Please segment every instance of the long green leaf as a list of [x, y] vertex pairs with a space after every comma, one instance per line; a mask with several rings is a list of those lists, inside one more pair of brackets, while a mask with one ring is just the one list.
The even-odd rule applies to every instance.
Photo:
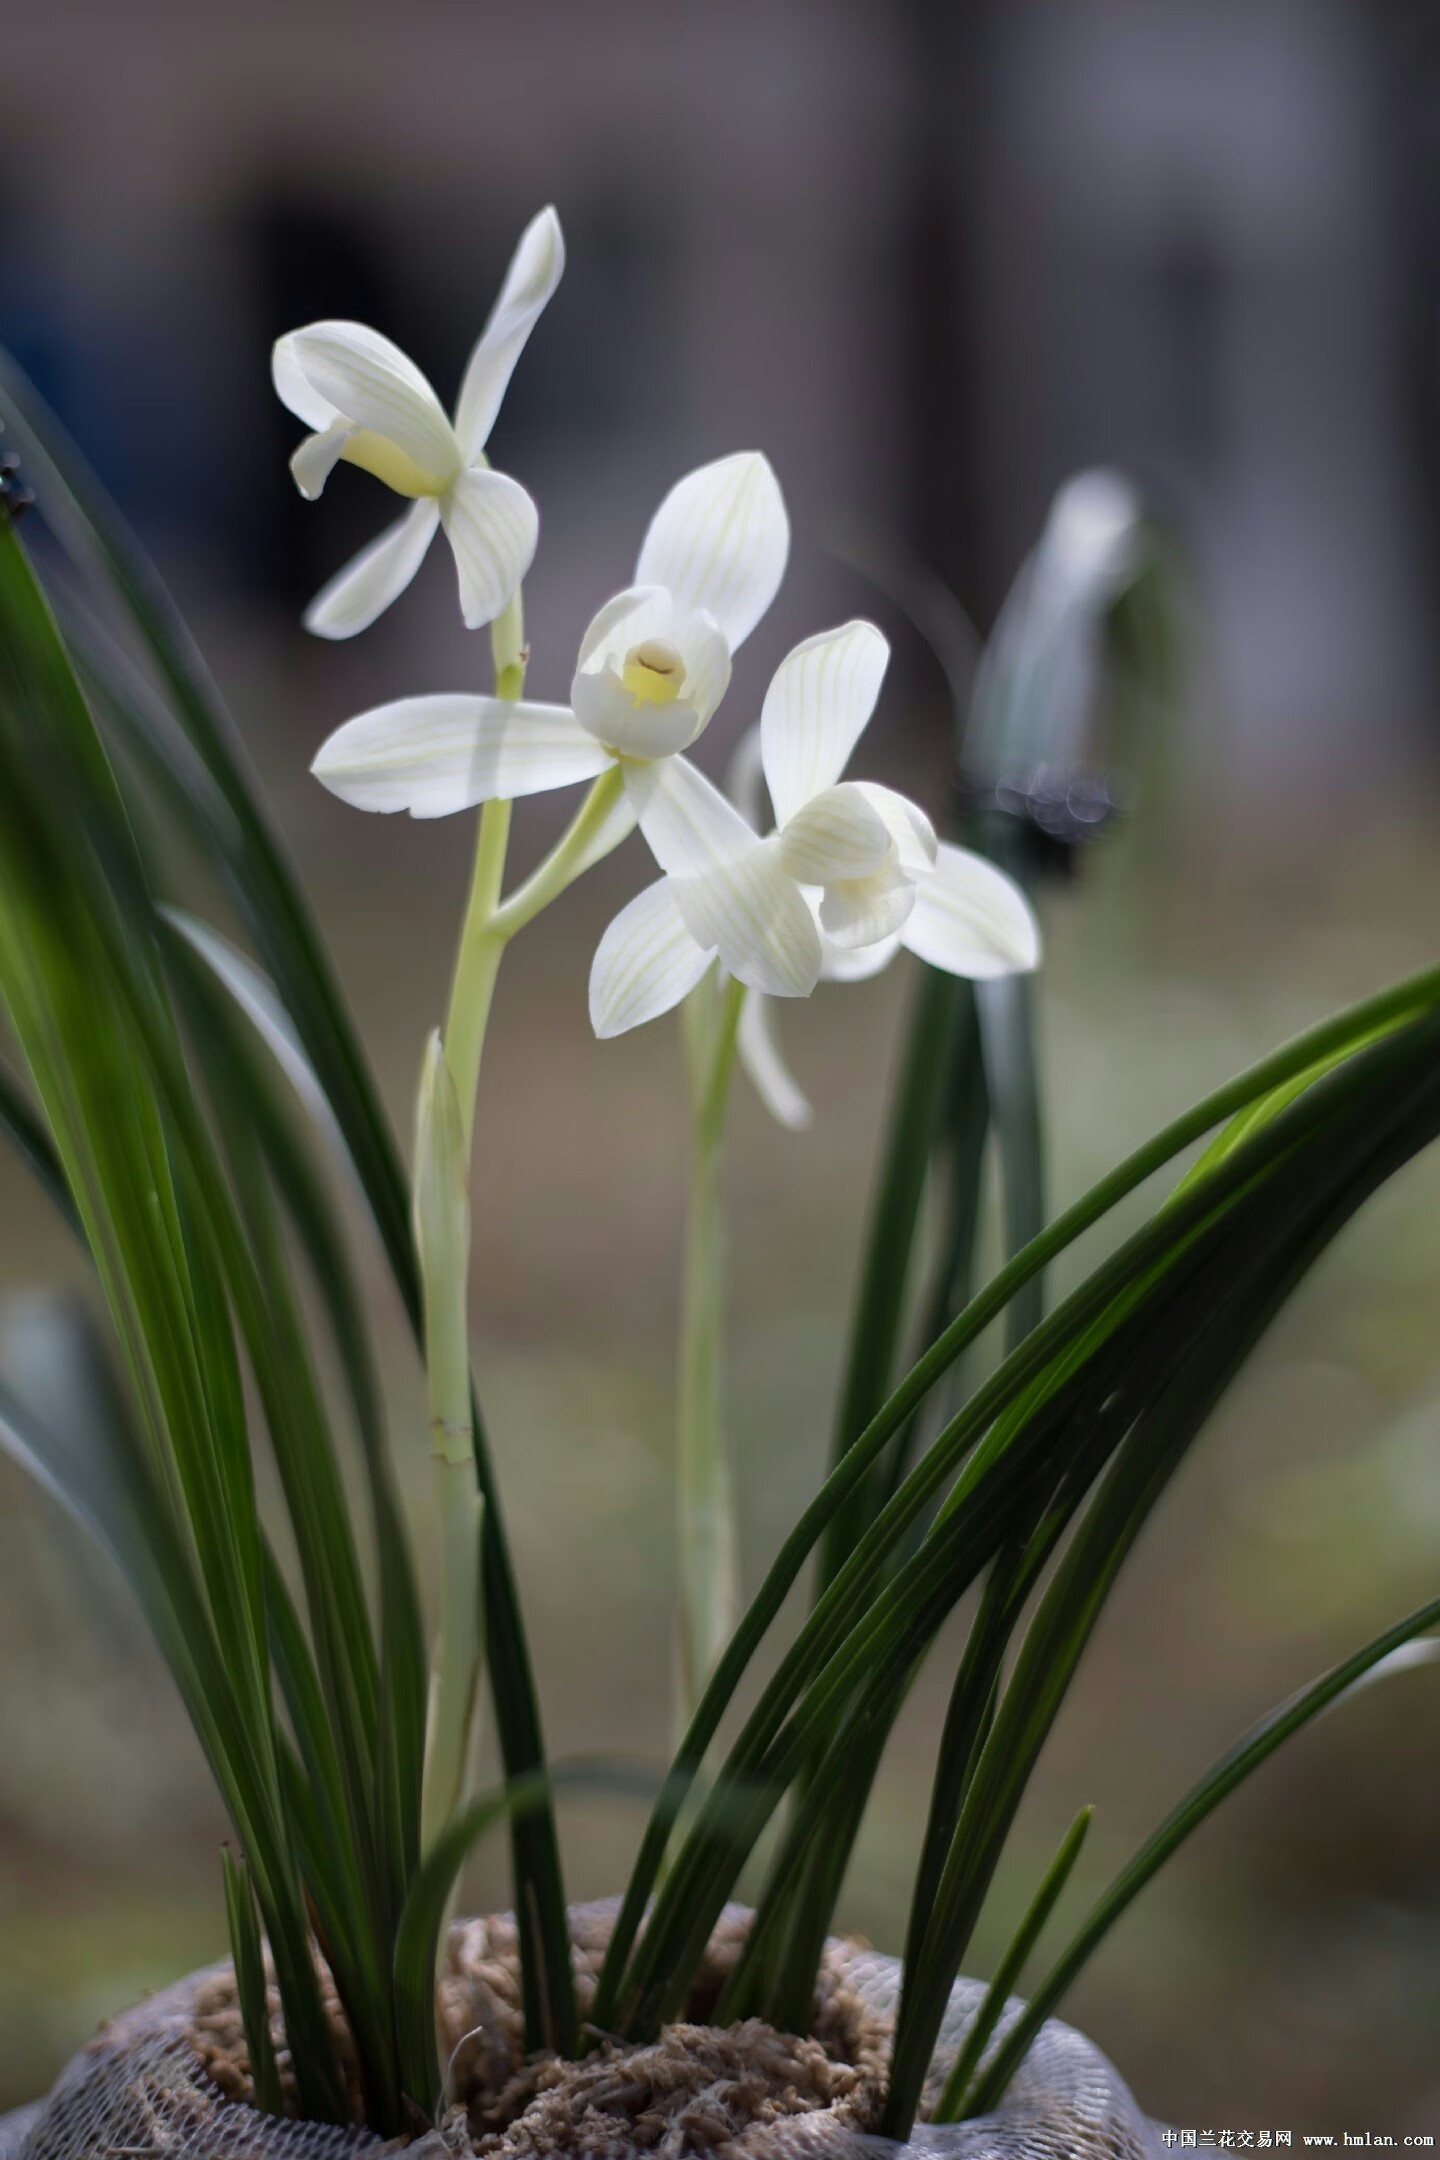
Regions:
[[1075, 1937], [1032, 1996], [1022, 2016], [1010, 2030], [965, 2106], [969, 2117], [995, 2108], [1038, 2032], [1116, 1921], [1171, 1855], [1216, 1807], [1295, 1733], [1370, 1674], [1379, 1663], [1440, 1622], [1440, 1598], [1418, 1608], [1266, 1716], [1228, 1751], [1172, 1810], [1098, 1902]]
[[[261, 811], [231, 722], [174, 605], [116, 509], [9, 357], [0, 353], [0, 415], [52, 529], [76, 563], [91, 570], [118, 601], [157, 673], [165, 698], [148, 696], [123, 667], [102, 667], [105, 706], [230, 894], [297, 1030], [347, 1144], [413, 1326], [419, 1328], [420, 1306], [406, 1185], [390, 1130], [313, 921]], [[543, 1805], [514, 1824], [513, 1839], [527, 2029], [532, 2046], [554, 2044], [571, 2053], [577, 2038], [562, 1876], [552, 1813]], [[489, 1669], [500, 1746], [508, 1774], [519, 1775], [544, 1763], [544, 1748], [537, 1698], [488, 1441], [477, 1403], [473, 1423], [477, 1478], [486, 1502], [484, 1575]]]
[[227, 1848], [222, 1853], [227, 1914], [238, 1999], [252, 2075], [255, 2107], [261, 2112], [276, 2115], [284, 2113], [278, 2066], [271, 2037], [263, 1954], [251, 1880], [245, 1863]]

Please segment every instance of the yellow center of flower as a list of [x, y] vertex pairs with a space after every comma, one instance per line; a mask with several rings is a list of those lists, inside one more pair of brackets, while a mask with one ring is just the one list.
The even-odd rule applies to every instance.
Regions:
[[624, 660], [622, 678], [626, 689], [638, 704], [667, 705], [677, 697], [685, 679], [684, 660], [675, 648], [658, 639], [643, 642], [630, 650]]

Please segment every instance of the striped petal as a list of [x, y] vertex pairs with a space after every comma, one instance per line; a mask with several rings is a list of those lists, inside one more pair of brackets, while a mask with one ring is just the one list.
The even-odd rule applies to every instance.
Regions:
[[792, 876], [803, 884], [828, 885], [832, 880], [862, 877], [877, 869], [890, 853], [892, 845], [887, 824], [856, 784], [844, 784], [824, 791], [803, 805], [778, 833], [777, 842], [782, 863]]
[[750, 989], [778, 996], [809, 996], [819, 978], [823, 944], [813, 916], [795, 882], [782, 868], [773, 844], [751, 837], [746, 854], [721, 862], [704, 873], [673, 878], [675, 898], [687, 927], [698, 944], [717, 950], [727, 970]]
[[1041, 945], [1039, 927], [1028, 901], [1011, 879], [980, 855], [942, 842], [933, 873], [918, 882], [915, 908], [899, 933], [906, 946], [925, 961], [951, 974], [978, 979], [1034, 970], [1039, 964]]
[[627, 763], [624, 768], [625, 787], [648, 845], [661, 869], [680, 875], [695, 876], [745, 856], [761, 845], [745, 821], [720, 792], [686, 758], [675, 756], [652, 762]]
[[336, 640], [351, 637], [368, 626], [410, 585], [427, 550], [439, 521], [439, 508], [432, 498], [422, 498], [322, 589], [305, 613], [305, 627], [317, 635]]
[[419, 819], [448, 815], [492, 799], [510, 799], [595, 778], [611, 761], [565, 707], [460, 694], [409, 698], [377, 707], [348, 721], [324, 743], [311, 770], [331, 792], [357, 808], [380, 812], [406, 810]]
[[589, 1008], [593, 1030], [600, 1040], [613, 1037], [673, 1009], [699, 981], [711, 963], [712, 953], [693, 939], [677, 906], [671, 880], [664, 877], [641, 892], [609, 925], [596, 951], [589, 982]]
[[[340, 320], [312, 324], [281, 341], [286, 357], [273, 363], [278, 390], [292, 410], [300, 410], [288, 394], [303, 377], [309, 409], [299, 412], [313, 426], [326, 426], [339, 415], [394, 446], [439, 489], [452, 478], [460, 461], [455, 436], [431, 386], [417, 367], [390, 341], [365, 326]], [[323, 406], [326, 418], [312, 418]]]
[[553, 207], [547, 207], [532, 220], [519, 240], [499, 296], [468, 362], [456, 410], [455, 430], [465, 463], [472, 464], [488, 439], [514, 367], [536, 322], [557, 287], [565, 265], [565, 250], [559, 219]]
[[635, 583], [667, 586], [682, 611], [704, 610], [718, 624], [733, 652], [747, 637], [771, 604], [784, 573], [789, 547], [789, 525], [779, 485], [767, 460], [758, 452], [742, 452], [717, 461], [685, 476], [667, 495], [650, 524], [638, 560]]
[[836, 784], [876, 704], [890, 651], [882, 632], [866, 621], [854, 621], [804, 641], [787, 656], [774, 676], [762, 707], [761, 732], [764, 770], [778, 824], [784, 826], [808, 800]]
[[474, 629], [494, 620], [505, 609], [531, 565], [538, 540], [538, 511], [521, 484], [488, 468], [463, 471], [441, 499], [440, 513], [456, 562], [462, 613], [467, 626]]
[[921, 875], [933, 867], [937, 854], [937, 837], [931, 821], [919, 807], [897, 792], [873, 782], [850, 782], [883, 822], [895, 846], [900, 867], [913, 875]]
[[916, 904], [916, 883], [892, 857], [881, 868], [862, 878], [838, 880], [826, 886], [819, 905], [819, 922], [828, 943], [844, 948], [869, 946], [902, 930]]

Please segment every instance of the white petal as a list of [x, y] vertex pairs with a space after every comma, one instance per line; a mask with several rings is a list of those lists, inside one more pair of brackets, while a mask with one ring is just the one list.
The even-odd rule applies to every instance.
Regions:
[[802, 884], [827, 885], [833, 880], [863, 877], [878, 868], [893, 850], [888, 826], [855, 784], [843, 784], [823, 791], [801, 806], [776, 835], [783, 866]]
[[313, 324], [284, 339], [288, 363], [292, 358], [310, 391], [325, 402], [331, 419], [339, 414], [397, 446], [413, 463], [442, 487], [452, 477], [460, 461], [454, 434], [431, 386], [417, 367], [390, 341], [362, 325], [337, 320]]
[[311, 769], [331, 792], [360, 809], [384, 812], [407, 810], [415, 817], [441, 817], [494, 798], [507, 799], [593, 779], [610, 761], [564, 707], [478, 696], [444, 694], [399, 700], [355, 716], [326, 740]]
[[824, 981], [853, 982], [870, 978], [887, 967], [901, 948], [902, 938], [899, 932], [864, 946], [849, 949], [824, 941], [821, 975]]
[[335, 639], [350, 637], [371, 624], [409, 585], [426, 553], [439, 521], [439, 509], [433, 498], [416, 499], [406, 514], [350, 562], [312, 601], [304, 617], [305, 627], [320, 636]]
[[913, 874], [922, 874], [933, 867], [937, 854], [937, 837], [931, 821], [919, 807], [897, 792], [873, 782], [851, 782], [883, 821], [895, 845], [901, 868]]
[[916, 905], [917, 885], [893, 857], [878, 870], [863, 878], [837, 881], [826, 886], [819, 905], [819, 922], [827, 940], [842, 948], [869, 946], [900, 931]]
[[874, 624], [855, 620], [839, 629], [821, 633], [797, 646], [780, 665], [765, 697], [761, 722], [764, 769], [778, 824], [783, 826], [808, 799], [837, 782], [875, 706], [889, 656], [888, 643]]
[[[668, 596], [662, 593], [625, 614], [595, 646], [587, 664], [578, 669], [572, 681], [571, 700], [578, 719], [604, 744], [626, 758], [661, 759], [690, 746], [699, 736], [723, 696], [730, 674], [729, 647], [709, 618], [692, 614], [675, 618]], [[678, 652], [683, 667], [677, 694], [667, 704], [636, 697], [623, 678], [623, 660], [635, 645], [657, 636]]]
[[918, 882], [916, 906], [900, 934], [906, 946], [926, 962], [953, 974], [979, 979], [1034, 970], [1040, 959], [1040, 933], [1034, 913], [1021, 891], [1004, 873], [979, 855], [942, 842], [934, 872]]
[[609, 925], [596, 952], [589, 981], [589, 1014], [596, 1037], [612, 1038], [673, 1008], [698, 983], [710, 965], [712, 954], [692, 938], [678, 909], [670, 880], [663, 877], [640, 893]]
[[739, 1059], [766, 1107], [779, 1123], [792, 1130], [803, 1130], [813, 1122], [813, 1109], [787, 1069], [779, 1046], [773, 1001], [752, 989], [745, 997], [739, 1020], [737, 1046]]
[[291, 333], [277, 340], [272, 349], [272, 382], [280, 401], [312, 430], [323, 432], [343, 415], [310, 384], [302, 368], [296, 347], [297, 333]]
[[663, 871], [695, 875], [748, 854], [761, 843], [731, 804], [688, 760], [678, 756], [647, 763], [627, 763], [624, 769], [625, 787], [648, 845]]
[[441, 515], [456, 561], [462, 611], [467, 627], [476, 628], [494, 620], [506, 607], [531, 565], [538, 540], [538, 511], [523, 486], [506, 476], [487, 469], [462, 471], [440, 501]]
[[821, 936], [800, 889], [782, 868], [772, 842], [752, 839], [748, 852], [700, 874], [673, 878], [675, 898], [687, 926], [699, 944], [715, 947], [729, 972], [752, 989], [779, 996], [809, 996], [819, 978], [822, 955]]
[[714, 618], [734, 651], [747, 637], [771, 604], [783, 576], [789, 549], [789, 524], [778, 483], [768, 461], [757, 451], [729, 456], [689, 474], [669, 492], [651, 522], [637, 564], [636, 583], [667, 586], [683, 610], [704, 610]]
[[609, 657], [619, 661], [634, 644], [652, 638], [669, 639], [676, 612], [674, 602], [663, 586], [639, 585], [624, 589], [604, 604], [592, 619], [582, 639], [576, 665], [581, 668]]
[[318, 499], [334, 466], [341, 458], [354, 430], [348, 421], [339, 418], [322, 431], [309, 434], [291, 456], [290, 469], [300, 493], [307, 500]]
[[596, 741], [623, 758], [648, 760], [665, 759], [688, 747], [703, 729], [700, 713], [682, 696], [665, 705], [637, 699], [626, 687], [614, 662], [602, 666], [578, 671], [571, 684], [571, 703], [578, 719]]
[[541, 312], [556, 289], [565, 265], [564, 241], [555, 208], [547, 206], [531, 222], [522, 234], [491, 315], [469, 359], [456, 410], [455, 430], [465, 462], [471, 464], [488, 439], [516, 362]]

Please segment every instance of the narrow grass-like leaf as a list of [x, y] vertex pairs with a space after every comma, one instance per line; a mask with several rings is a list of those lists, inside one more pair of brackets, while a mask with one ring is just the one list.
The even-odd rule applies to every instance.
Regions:
[[262, 1944], [248, 1867], [227, 1848], [221, 1851], [228, 1924], [236, 1982], [236, 1989], [253, 2082], [254, 2106], [262, 2113], [278, 2115], [284, 2112], [279, 2072], [271, 2037]]
[[995, 2027], [1035, 1945], [1074, 1868], [1093, 1817], [1093, 1807], [1083, 1807], [1068, 1830], [999, 1964], [971, 2025], [930, 2120], [939, 2124], [959, 2120], [969, 2085]]
[[1040, 2029], [1122, 1913], [1196, 1827], [1290, 1737], [1368, 1677], [1378, 1664], [1440, 1621], [1439, 1598], [1424, 1605], [1272, 1711], [1237, 1742], [1178, 1803], [1107, 1890], [1032, 1997], [977, 2084], [965, 2108], [966, 2117], [991, 2111], [998, 2103]]
[[[172, 601], [116, 509], [9, 357], [0, 353], [0, 415], [51, 528], [76, 564], [93, 571], [120, 605], [155, 669], [165, 697], [144, 694], [124, 667], [104, 667], [104, 705], [176, 816], [224, 883], [293, 1022], [346, 1142], [413, 1326], [419, 1331], [420, 1309], [406, 1186], [395, 1144], [313, 921], [261, 811], [230, 720]], [[514, 1823], [515, 1894], [521, 1932], [525, 2013], [531, 2046], [553, 2043], [572, 2053], [577, 2034], [559, 1851], [551, 1812], [545, 1804]], [[477, 1404], [474, 1419], [476, 1472], [486, 1504], [484, 1572], [489, 1669], [500, 1747], [508, 1774], [519, 1775], [545, 1761], [539, 1708], [488, 1442]]]

